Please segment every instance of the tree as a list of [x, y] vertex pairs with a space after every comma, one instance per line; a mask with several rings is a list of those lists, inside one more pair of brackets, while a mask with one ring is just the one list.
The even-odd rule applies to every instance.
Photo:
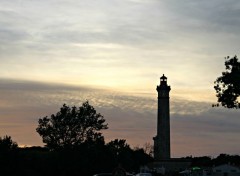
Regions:
[[130, 149], [130, 146], [127, 144], [125, 139], [116, 139], [111, 141], [106, 145], [108, 146], [117, 153], [119, 154], [120, 151], [121, 153], [121, 151], [126, 149]]
[[16, 142], [12, 141], [11, 136], [7, 136], [7, 135], [3, 137], [0, 137], [0, 151], [5, 151], [3, 152], [10, 151], [17, 149], [18, 145]]
[[153, 145], [148, 142], [146, 142], [143, 147], [144, 152], [150, 156], [153, 157], [153, 149], [154, 149]]
[[107, 144], [107, 148], [108, 146], [114, 156], [116, 160], [120, 160], [118, 159], [125, 156], [122, 156], [127, 152], [125, 151], [129, 151], [131, 150], [130, 146], [126, 143], [126, 140], [122, 139], [116, 139], [111, 141]]
[[133, 152], [128, 144], [127, 144], [125, 139], [116, 139], [111, 141], [106, 145], [108, 146], [114, 157], [115, 162], [118, 166], [120, 164], [121, 166], [127, 170], [130, 170], [132, 167], [134, 162], [133, 157]]
[[1, 175], [13, 175], [17, 174], [16, 171], [17, 164], [18, 158], [18, 145], [16, 142], [12, 141], [11, 136], [7, 136], [7, 135], [3, 137], [0, 137], [0, 161], [1, 171]]
[[46, 117], [40, 118], [38, 122], [39, 124], [36, 130], [43, 139], [43, 141], [49, 149], [53, 150], [66, 149], [71, 149], [79, 146], [84, 143], [91, 142], [104, 141], [103, 137], [100, 131], [108, 128], [104, 118], [101, 114], [97, 113], [93, 106], [90, 105], [88, 101], [85, 101], [79, 108], [73, 107], [71, 108], [65, 104], [59, 109], [61, 110], [54, 115], [53, 113], [50, 118]]
[[231, 58], [228, 55], [225, 59], [225, 63], [226, 71], [224, 72], [222, 72], [222, 76], [218, 77], [214, 83], [214, 88], [216, 91], [216, 95], [218, 99], [218, 103], [212, 106], [219, 106], [219, 104], [226, 108], [236, 108], [236, 109], [240, 108], [240, 103], [238, 99], [238, 98], [240, 95], [240, 63], [238, 60], [237, 56], [235, 56]]

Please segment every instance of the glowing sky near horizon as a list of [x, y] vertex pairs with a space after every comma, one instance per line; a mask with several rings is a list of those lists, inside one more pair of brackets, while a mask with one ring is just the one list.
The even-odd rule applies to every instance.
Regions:
[[[147, 142], [152, 142], [152, 138], [155, 134], [156, 110], [156, 86], [159, 82], [159, 77], [164, 73], [168, 78], [168, 82], [171, 86], [172, 150], [174, 156], [197, 155], [214, 155], [220, 153], [240, 153], [236, 146], [240, 144], [237, 138], [240, 132], [236, 127], [240, 122], [238, 112], [234, 110], [214, 109], [210, 108], [211, 104], [216, 101], [213, 83], [224, 69], [224, 56], [239, 55], [240, 37], [240, 2], [236, 0], [205, 0], [199, 1], [185, 0], [181, 1], [173, 0], [86, 0], [79, 1], [70, 0], [0, 0], [0, 135], [10, 134], [20, 145], [43, 145], [35, 130], [38, 118], [56, 112], [63, 103], [80, 105], [86, 98], [100, 111], [106, 116], [108, 122], [111, 127], [106, 133], [108, 139], [121, 138], [126, 138], [131, 145], [141, 145]], [[191, 132], [198, 128], [198, 132]]]

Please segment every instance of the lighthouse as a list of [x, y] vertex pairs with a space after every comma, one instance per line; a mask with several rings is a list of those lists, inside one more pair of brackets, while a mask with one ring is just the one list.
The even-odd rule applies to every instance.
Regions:
[[169, 85], [167, 83], [167, 78], [163, 73], [163, 75], [160, 79], [160, 85], [158, 85], [156, 89], [158, 93], [158, 101], [157, 120], [157, 135], [153, 138], [154, 142], [154, 159], [157, 161], [165, 159], [170, 159], [171, 155], [170, 154], [170, 104], [169, 100], [170, 98], [169, 93], [171, 89]]

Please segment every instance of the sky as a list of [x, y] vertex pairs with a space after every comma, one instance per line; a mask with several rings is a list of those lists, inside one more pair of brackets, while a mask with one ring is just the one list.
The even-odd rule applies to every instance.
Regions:
[[181, 0], [77, 0], [0, 0], [0, 136], [9, 135], [21, 146], [43, 146], [41, 138], [36, 132], [38, 119], [58, 112], [59, 108], [65, 103], [71, 106], [79, 106], [87, 100], [104, 116], [110, 128], [103, 132], [106, 142], [115, 139], [125, 139], [132, 147], [141, 146], [148, 142], [153, 143], [152, 139], [156, 134], [157, 110], [157, 96], [156, 87], [159, 83], [159, 78], [165, 74], [171, 87], [170, 97], [171, 117], [171, 152], [173, 157], [191, 156], [216, 156], [221, 153], [240, 154], [239, 142], [240, 125], [239, 110], [219, 108], [212, 108], [211, 105], [217, 101], [213, 87], [215, 79], [224, 71], [224, 57], [229, 56], [239, 55], [240, 37], [240, 2], [236, 0]]

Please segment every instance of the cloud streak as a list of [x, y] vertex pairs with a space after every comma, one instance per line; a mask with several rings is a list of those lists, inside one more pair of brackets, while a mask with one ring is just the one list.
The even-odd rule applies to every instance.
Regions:
[[[109, 125], [109, 129], [104, 132], [107, 142], [116, 138], [121, 138], [126, 139], [133, 146], [143, 145], [146, 142], [152, 142], [152, 137], [156, 135], [157, 107], [156, 95], [135, 94], [124, 93], [103, 89], [98, 89], [65, 85], [25, 81], [1, 80], [0, 93], [1, 98], [0, 105], [0, 135], [11, 135], [20, 145], [43, 145], [40, 138], [35, 131], [37, 124], [37, 120], [41, 117], [57, 112], [64, 102], [72, 107], [73, 105], [80, 106], [83, 101], [88, 100], [106, 119]], [[182, 99], [182, 100], [171, 98], [171, 127], [172, 149], [173, 156], [202, 155], [216, 155], [220, 153], [230, 153], [234, 154], [240, 152], [235, 146], [239, 145], [238, 138], [240, 121], [238, 117], [238, 112], [234, 110], [219, 109], [211, 108], [210, 103], [204, 102], [198, 102]]]

